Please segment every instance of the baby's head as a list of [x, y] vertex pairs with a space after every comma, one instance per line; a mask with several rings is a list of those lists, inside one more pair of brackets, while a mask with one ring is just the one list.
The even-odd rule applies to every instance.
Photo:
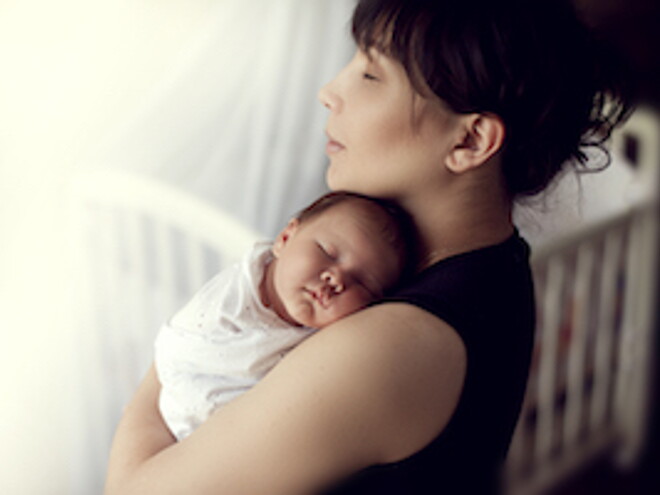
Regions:
[[391, 203], [348, 192], [332, 192], [322, 197], [303, 210], [279, 233], [272, 247], [274, 259], [267, 268], [261, 287], [262, 300], [290, 323], [320, 328], [365, 307], [395, 285], [408, 270], [408, 262], [412, 257], [409, 247], [411, 242], [411, 229], [407, 216], [402, 210]]

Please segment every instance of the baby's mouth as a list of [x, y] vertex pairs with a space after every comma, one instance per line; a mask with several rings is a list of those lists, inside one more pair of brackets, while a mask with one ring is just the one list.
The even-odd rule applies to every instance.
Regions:
[[315, 290], [307, 290], [312, 296], [315, 301], [325, 309], [329, 306], [330, 300], [329, 294], [328, 290], [319, 289]]

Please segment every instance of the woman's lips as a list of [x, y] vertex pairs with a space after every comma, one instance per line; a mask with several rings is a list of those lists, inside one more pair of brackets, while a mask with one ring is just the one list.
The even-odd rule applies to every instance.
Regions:
[[326, 154], [332, 154], [337, 153], [345, 149], [344, 145], [337, 141], [333, 139], [333, 137], [328, 133], [326, 133], [328, 138], [328, 141], [326, 145]]

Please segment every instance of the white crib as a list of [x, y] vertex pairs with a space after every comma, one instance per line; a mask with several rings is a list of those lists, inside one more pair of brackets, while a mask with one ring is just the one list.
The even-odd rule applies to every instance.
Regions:
[[[595, 457], [613, 452], [622, 463], [633, 464], [641, 449], [646, 431], [654, 313], [657, 309], [658, 201], [656, 192], [617, 216], [541, 247], [532, 256], [538, 294], [538, 331], [532, 371], [524, 408], [511, 449], [505, 480], [508, 494], [536, 495], [551, 487]], [[77, 439], [78, 461], [74, 463], [76, 494], [100, 493], [111, 439], [122, 409], [152, 358], [152, 343], [159, 324], [224, 264], [240, 255], [259, 235], [208, 204], [172, 186], [124, 172], [106, 170], [81, 174], [72, 185], [72, 211], [77, 229], [78, 293], [79, 320], [80, 418], [75, 430], [82, 432]], [[615, 141], [615, 147], [627, 151], [636, 139], [640, 170], [657, 183], [660, 161], [654, 121], [643, 116], [632, 119]]]
[[239, 258], [260, 235], [205, 202], [177, 188], [149, 178], [116, 170], [97, 170], [77, 176], [71, 185], [71, 210], [75, 236], [74, 248], [77, 265], [77, 318], [80, 327], [76, 342], [80, 383], [79, 422], [72, 429], [79, 436], [74, 440], [77, 452], [73, 468], [73, 485], [76, 494], [101, 493], [112, 437], [122, 411], [153, 358], [153, 341], [160, 325], [187, 301], [195, 291], [224, 265]]
[[614, 465], [622, 469], [633, 467], [642, 452], [649, 424], [649, 408], [651, 399], [656, 317], [658, 313], [658, 269], [660, 158], [660, 127], [650, 113], [638, 112], [614, 137], [612, 151], [616, 159], [628, 159], [637, 170], [638, 180], [646, 183], [647, 193], [620, 213], [548, 243], [533, 252], [532, 263], [537, 293], [537, 332], [531, 372], [524, 406], [510, 450], [506, 475], [507, 492], [513, 495], [534, 495], [543, 493], [594, 459], [610, 455]]

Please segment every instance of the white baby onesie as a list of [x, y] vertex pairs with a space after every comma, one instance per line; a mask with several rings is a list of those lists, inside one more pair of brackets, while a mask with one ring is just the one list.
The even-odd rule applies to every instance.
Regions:
[[259, 242], [241, 261], [224, 269], [204, 286], [185, 307], [161, 327], [155, 343], [155, 365], [162, 388], [159, 401], [160, 411], [168, 427], [178, 440], [185, 438], [204, 422], [215, 409], [243, 393], [257, 383], [286, 353], [314, 331], [307, 327], [294, 327], [261, 303], [258, 291], [265, 267], [272, 257], [270, 242]]

